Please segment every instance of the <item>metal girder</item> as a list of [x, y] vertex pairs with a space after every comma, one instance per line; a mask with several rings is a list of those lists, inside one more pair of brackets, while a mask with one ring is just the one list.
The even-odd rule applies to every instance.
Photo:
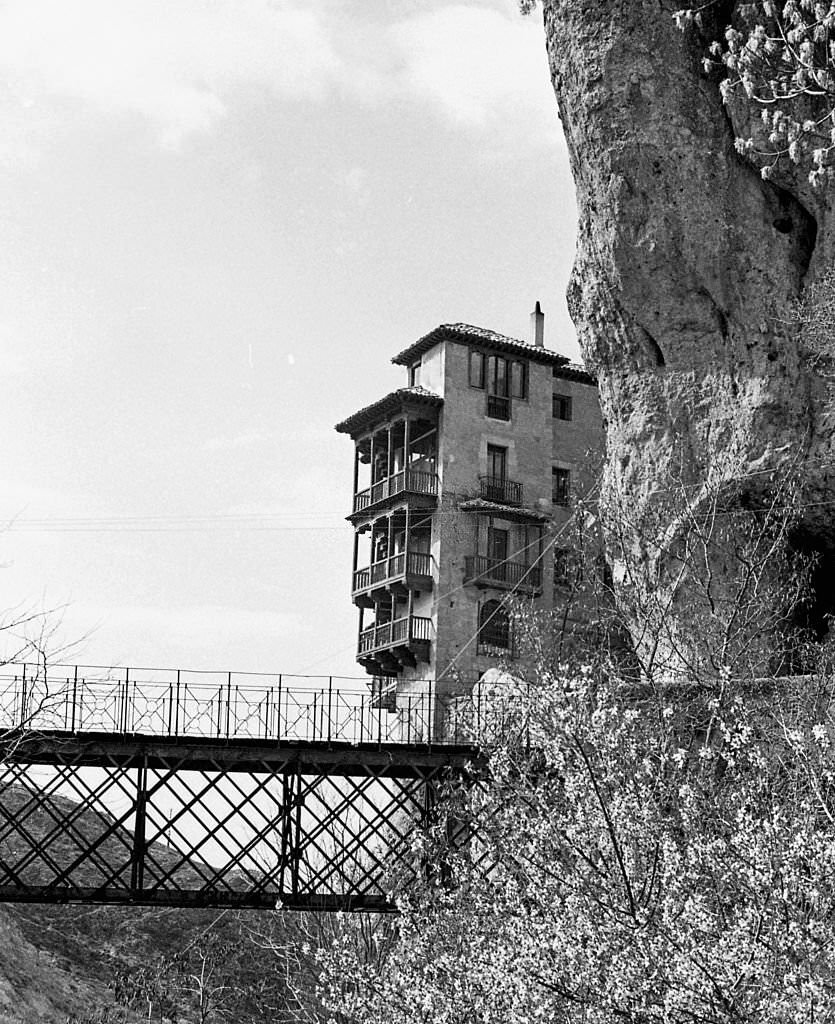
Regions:
[[56, 731], [29, 735], [0, 763], [0, 900], [23, 902], [74, 902], [172, 906], [392, 911], [392, 895], [427, 869], [413, 849], [413, 829], [427, 826], [438, 791], [449, 779], [467, 774], [477, 755], [473, 747], [417, 747], [391, 743], [263, 742], [256, 740], [179, 739]]

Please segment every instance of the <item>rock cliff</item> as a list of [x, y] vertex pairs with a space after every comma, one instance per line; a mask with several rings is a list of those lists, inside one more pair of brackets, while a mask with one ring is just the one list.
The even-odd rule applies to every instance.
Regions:
[[[705, 42], [693, 30], [681, 32], [672, 18], [679, 0], [543, 0], [544, 20], [552, 78], [569, 148], [579, 207], [578, 248], [568, 298], [586, 360], [597, 370], [608, 438], [603, 498], [629, 511], [633, 524], [681, 476], [696, 506], [709, 477], [743, 502], [768, 489], [772, 476], [799, 467], [806, 515], [795, 541], [828, 557], [834, 505], [820, 504], [833, 498], [831, 398], [821, 376], [804, 353], [786, 320], [804, 285], [833, 261], [828, 195], [813, 191], [803, 176], [789, 172], [769, 182], [735, 148], [734, 139], [750, 114], [744, 101], [729, 110], [722, 104], [717, 81], [706, 75], [701, 64]], [[616, 558], [616, 579], [625, 580], [627, 559], [662, 560], [668, 556], [643, 544], [637, 533]], [[721, 26], [733, 20], [735, 3], [724, 0], [709, 12]], [[834, 596], [821, 591], [813, 617], [820, 628]]]

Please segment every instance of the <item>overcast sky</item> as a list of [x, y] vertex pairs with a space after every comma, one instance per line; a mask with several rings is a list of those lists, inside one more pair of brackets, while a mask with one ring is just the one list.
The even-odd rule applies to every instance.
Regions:
[[401, 0], [6, 0], [0, 6], [0, 338], [3, 378], [0, 514], [9, 526], [0, 537], [4, 605], [65, 606], [62, 637], [89, 636], [74, 657], [88, 663], [363, 675], [354, 661], [357, 615], [350, 602], [351, 442], [333, 432], [333, 423], [405, 382], [390, 356], [441, 322], [466, 321], [525, 338], [530, 309], [538, 298], [546, 311], [546, 345], [579, 357], [563, 297], [574, 246], [574, 195], [550, 82], [539, 15], [523, 19], [512, 0], [453, 3]]

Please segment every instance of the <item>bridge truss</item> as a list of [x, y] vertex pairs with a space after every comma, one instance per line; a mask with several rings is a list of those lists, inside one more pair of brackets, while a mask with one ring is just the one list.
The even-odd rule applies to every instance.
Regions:
[[434, 802], [448, 780], [469, 776], [477, 759], [478, 714], [467, 700], [437, 699], [428, 686], [405, 699], [394, 713], [374, 704], [367, 691], [351, 691], [329, 678], [317, 686], [295, 679], [78, 669], [45, 673], [25, 665], [0, 678], [0, 723], [6, 736], [0, 772], [0, 901], [82, 902], [169, 906], [391, 911], [394, 894], [430, 868], [416, 851], [413, 835], [430, 824]]

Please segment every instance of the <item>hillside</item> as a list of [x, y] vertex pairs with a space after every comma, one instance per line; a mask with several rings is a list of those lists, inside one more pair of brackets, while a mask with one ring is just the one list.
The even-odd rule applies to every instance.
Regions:
[[[287, 928], [276, 914], [252, 911], [182, 910], [167, 908], [17, 904], [0, 904], [0, 1024], [91, 1024], [144, 1021], [209, 1022], [221, 1019], [239, 1024], [272, 1024], [299, 1019], [274, 956], [253, 942], [250, 933], [277, 929], [283, 942]], [[63, 798], [58, 797], [26, 822], [33, 835], [50, 826], [49, 810], [60, 812]], [[51, 848], [59, 863], [67, 862], [77, 851], [72, 839], [62, 839], [60, 846]], [[1, 796], [6, 807], [27, 797], [19, 787], [8, 787]], [[92, 811], [79, 820], [80, 831], [101, 828]], [[161, 864], [173, 855], [157, 843], [152, 852]], [[103, 856], [125, 849], [116, 837], [111, 846], [102, 845]], [[11, 854], [19, 840], [5, 843], [2, 853]], [[201, 973], [204, 1016], [198, 1010]], [[88, 880], [92, 882], [97, 869], [91, 864]], [[182, 881], [188, 873], [188, 867], [179, 874]]]

